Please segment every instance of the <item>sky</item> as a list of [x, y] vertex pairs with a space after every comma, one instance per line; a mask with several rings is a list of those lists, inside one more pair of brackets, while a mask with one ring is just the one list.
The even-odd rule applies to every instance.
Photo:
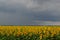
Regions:
[[60, 0], [0, 0], [0, 25], [60, 25]]

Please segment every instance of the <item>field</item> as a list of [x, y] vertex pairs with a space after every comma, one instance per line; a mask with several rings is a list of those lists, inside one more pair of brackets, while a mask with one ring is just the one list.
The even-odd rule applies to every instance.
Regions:
[[0, 40], [60, 40], [60, 26], [0, 26]]

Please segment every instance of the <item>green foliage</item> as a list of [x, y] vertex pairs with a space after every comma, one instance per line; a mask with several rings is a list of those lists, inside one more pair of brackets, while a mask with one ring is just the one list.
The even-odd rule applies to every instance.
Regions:
[[[3, 35], [5, 36], [0, 35], [0, 40], [40, 40], [40, 35], [38, 34], [32, 34], [30, 37], [28, 33], [27, 35], [22, 34], [24, 35], [17, 36], [9, 35], [11, 36]], [[50, 37], [45, 37], [41, 39], [43, 40], [60, 40], [60, 35], [55, 35], [52, 37], [48, 36]]]

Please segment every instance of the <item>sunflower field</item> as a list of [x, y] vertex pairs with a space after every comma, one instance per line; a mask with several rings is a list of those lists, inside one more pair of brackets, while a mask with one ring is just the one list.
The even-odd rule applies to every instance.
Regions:
[[0, 40], [60, 40], [60, 26], [0, 26]]

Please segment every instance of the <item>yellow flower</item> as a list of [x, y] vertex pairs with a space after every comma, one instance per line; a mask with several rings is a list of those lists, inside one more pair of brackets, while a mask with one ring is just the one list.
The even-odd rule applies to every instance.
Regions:
[[29, 36], [32, 36], [34, 34], [30, 33]]
[[43, 36], [44, 35], [40, 34], [40, 40], [42, 40]]
[[19, 37], [21, 34], [21, 32], [17, 32], [17, 35], [15, 36]]

